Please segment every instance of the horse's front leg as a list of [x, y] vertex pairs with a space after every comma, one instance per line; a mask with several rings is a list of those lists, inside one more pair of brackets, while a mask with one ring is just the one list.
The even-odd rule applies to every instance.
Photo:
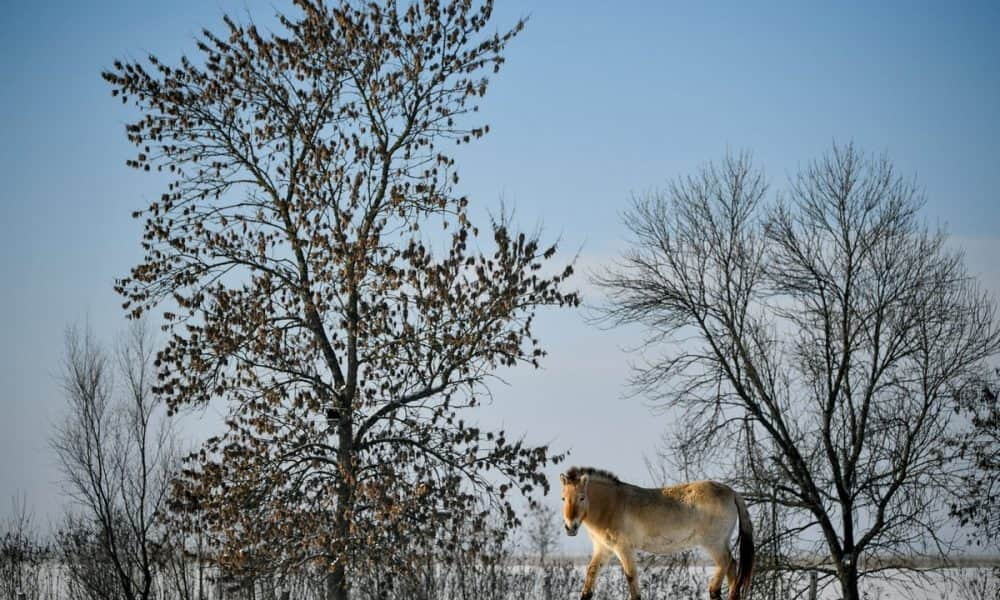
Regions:
[[609, 550], [601, 544], [595, 542], [593, 548], [593, 553], [587, 570], [584, 584], [580, 599], [583, 600], [590, 600], [593, 596], [593, 589], [595, 585], [597, 577], [601, 569], [607, 562], [610, 556]]
[[630, 591], [630, 600], [640, 600], [639, 584], [635, 554], [633, 550], [629, 548], [616, 549], [616, 553], [622, 566]]

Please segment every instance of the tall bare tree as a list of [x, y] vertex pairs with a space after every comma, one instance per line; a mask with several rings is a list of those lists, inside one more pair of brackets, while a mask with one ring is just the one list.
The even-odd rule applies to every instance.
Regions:
[[90, 597], [144, 600], [153, 597], [161, 533], [156, 519], [165, 506], [171, 478], [177, 469], [177, 447], [162, 399], [151, 390], [155, 379], [152, 336], [143, 321], [137, 321], [118, 342], [112, 355], [103, 349], [90, 331], [67, 330], [63, 382], [69, 412], [50, 440], [64, 477], [64, 489], [80, 513], [69, 518], [59, 541], [71, 574]]
[[749, 458], [752, 479], [765, 482], [775, 501], [796, 511], [806, 531], [817, 532], [831, 561], [825, 569], [839, 580], [845, 599], [858, 600], [858, 578], [878, 566], [872, 557], [928, 551], [925, 544], [940, 545], [940, 482], [948, 475], [946, 437], [953, 395], [1000, 347], [994, 303], [965, 271], [961, 255], [948, 250], [946, 234], [923, 227], [918, 216], [923, 197], [914, 184], [898, 176], [887, 158], [869, 158], [847, 145], [805, 167], [776, 201], [768, 202], [766, 180], [744, 154], [672, 182], [666, 191], [637, 199], [625, 219], [635, 241], [619, 263], [597, 278], [611, 296], [605, 317], [614, 324], [641, 323], [648, 329], [646, 362], [635, 371], [638, 389], [678, 409], [677, 443], [690, 455], [736, 465], [732, 452]]
[[174, 409], [223, 398], [230, 407], [227, 432], [206, 444], [178, 489], [178, 501], [208, 513], [212, 529], [225, 544], [219, 559], [232, 570], [251, 558], [284, 569], [306, 564], [328, 570], [328, 598], [347, 598], [350, 572], [376, 559], [384, 569], [405, 567], [407, 555], [455, 546], [449, 520], [469, 518], [481, 529], [489, 511], [516, 520], [507, 492], [548, 485], [540, 469], [551, 457], [547, 451], [474, 426], [460, 413], [480, 403], [489, 377], [498, 367], [537, 363], [543, 352], [531, 332], [536, 307], [578, 302], [561, 287], [571, 268], [542, 274], [556, 248], [512, 229], [504, 217], [492, 222], [481, 251], [466, 199], [452, 192], [459, 176], [444, 144], [467, 143], [489, 131], [486, 125], [468, 122], [522, 22], [495, 34], [487, 30], [493, 2], [441, 1], [327, 4], [298, 0], [294, 15], [278, 15], [282, 31], [269, 34], [226, 18], [226, 33], [203, 32], [198, 57], [170, 66], [151, 56], [146, 64], [120, 63], [103, 75], [118, 96], [133, 101], [141, 115], [126, 131], [140, 151], [130, 166], [173, 174], [167, 191], [137, 215], [145, 219], [145, 257], [117, 287], [133, 317], [164, 303], [173, 336], [159, 356], [163, 391]]

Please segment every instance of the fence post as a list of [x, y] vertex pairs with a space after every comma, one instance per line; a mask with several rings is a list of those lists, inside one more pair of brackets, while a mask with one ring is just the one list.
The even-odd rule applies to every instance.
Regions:
[[811, 571], [809, 577], [810, 581], [809, 586], [809, 594], [808, 596], [809, 600], [817, 600], [817, 592], [818, 594], [817, 585], [818, 577], [815, 571]]

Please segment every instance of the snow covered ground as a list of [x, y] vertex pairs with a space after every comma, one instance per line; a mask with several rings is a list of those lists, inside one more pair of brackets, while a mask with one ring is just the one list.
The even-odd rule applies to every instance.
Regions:
[[[535, 564], [522, 564], [474, 572], [466, 570], [460, 577], [454, 569], [448, 568], [435, 574], [433, 582], [425, 580], [414, 586], [390, 586], [393, 591], [370, 589], [360, 581], [355, 583], [353, 598], [364, 600], [381, 597], [404, 598], [416, 597], [410, 590], [419, 590], [419, 596], [445, 600], [569, 600], [578, 598], [586, 567], [577, 560], [549, 561], [544, 568]], [[864, 600], [1000, 600], [1000, 569], [993, 567], [964, 567], [919, 572], [887, 570], [864, 580], [861, 589]], [[690, 567], [647, 565], [639, 574], [643, 598], [654, 600], [706, 600], [711, 568], [699, 565]], [[217, 600], [279, 599], [286, 590], [293, 600], [320, 600], [322, 584], [299, 580], [289, 586], [278, 584], [264, 588], [258, 584], [252, 593], [246, 588], [223, 583], [208, 575], [200, 595], [196, 584], [189, 589], [190, 597]], [[838, 600], [840, 596], [836, 581], [819, 582], [813, 597], [809, 578], [805, 576], [793, 581], [786, 580], [769, 588], [760, 576], [755, 579], [754, 600]], [[62, 569], [50, 564], [26, 590], [25, 600], [75, 600]], [[628, 597], [626, 584], [620, 567], [612, 561], [601, 573], [594, 600], [624, 600]], [[162, 600], [180, 599], [175, 590], [158, 583], [156, 597]]]
[[[982, 567], [940, 569], [921, 572], [889, 570], [865, 578], [860, 587], [865, 600], [1000, 600], [1000, 570]], [[707, 599], [707, 584], [712, 571], [705, 567], [692, 567], [685, 571], [648, 569], [639, 573], [643, 598], [681, 600]], [[797, 581], [785, 581], [769, 590], [755, 588], [754, 598], [769, 600], [773, 598], [831, 600], [838, 600], [841, 596], [837, 581], [817, 581], [816, 593], [813, 597], [809, 577], [803, 577]], [[602, 572], [595, 597], [610, 600], [624, 599], [628, 597], [626, 584], [620, 568], [612, 563]], [[574, 567], [572, 576], [562, 579], [561, 594], [545, 595], [540, 585], [536, 586], [534, 598], [576, 598], [584, 576], [584, 567]]]

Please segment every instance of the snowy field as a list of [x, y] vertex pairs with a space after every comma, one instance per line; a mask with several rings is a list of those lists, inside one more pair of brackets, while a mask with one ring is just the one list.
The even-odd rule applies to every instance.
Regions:
[[[1000, 581], [997, 571], [987, 568], [958, 568], [916, 573], [891, 570], [865, 579], [860, 587], [865, 600], [1000, 600]], [[643, 598], [680, 600], [695, 599], [703, 600], [708, 597], [705, 587], [711, 574], [710, 568], [689, 568], [690, 586], [678, 586], [676, 582], [664, 581], [648, 572], [642, 583]], [[808, 578], [795, 582], [788, 582], [771, 590], [755, 588], [754, 599], [768, 599], [837, 600], [841, 599], [839, 587], [835, 581], [817, 584], [814, 597]], [[626, 583], [620, 569], [610, 568], [603, 575], [603, 582], [594, 598], [628, 599]], [[579, 573], [579, 581], [582, 586], [583, 569]], [[576, 598], [570, 595], [561, 597]]]
[[[545, 565], [519, 564], [481, 569], [436, 568], [418, 581], [405, 582], [385, 580], [354, 583], [352, 597], [361, 600], [408, 598], [428, 600], [569, 600], [578, 598], [585, 571], [582, 559], [568, 560], [552, 560]], [[1000, 568], [981, 567], [947, 568], [919, 572], [888, 570], [864, 580], [861, 589], [865, 600], [1000, 600]], [[320, 581], [307, 579], [256, 581], [251, 592], [248, 586], [220, 580], [209, 571], [203, 571], [200, 577], [193, 571], [184, 591], [161, 584], [154, 586], [156, 600], [322, 600]], [[703, 566], [669, 566], [647, 565], [640, 572], [641, 595], [648, 600], [706, 600], [711, 568]], [[819, 581], [814, 595], [809, 576], [774, 581], [758, 575], [755, 579], [753, 600], [836, 600], [840, 598], [837, 583]], [[25, 600], [79, 600], [81, 590], [72, 590], [64, 572], [59, 566], [50, 564], [29, 581], [24, 581]], [[624, 600], [628, 598], [627, 587], [620, 567], [612, 561], [603, 571], [595, 591], [595, 599]], [[8, 600], [5, 594], [0, 594], [0, 600]], [[16, 594], [9, 600], [20, 600]]]
[[[889, 569], [864, 579], [861, 586], [862, 597], [868, 600], [1000, 600], [1000, 568], [987, 566], [944, 568], [920, 571]], [[647, 566], [645, 570], [638, 571], [643, 599], [702, 600], [708, 597], [707, 584], [714, 569], [703, 566], [680, 568]], [[763, 575], [755, 578], [754, 600], [800, 599], [805, 600], [840, 600], [839, 586], [832, 580], [817, 580], [814, 590], [810, 577], [784, 578], [780, 581], [766, 581]], [[550, 577], [554, 579], [552, 593], [545, 594], [544, 575], [535, 575], [536, 585], [525, 598], [544, 600], [555, 598], [577, 599], [583, 582], [585, 567], [577, 564], [564, 576], [558, 576], [558, 569], [548, 569]], [[628, 599], [627, 587], [620, 567], [613, 561], [602, 571], [594, 598], [613, 600]]]

